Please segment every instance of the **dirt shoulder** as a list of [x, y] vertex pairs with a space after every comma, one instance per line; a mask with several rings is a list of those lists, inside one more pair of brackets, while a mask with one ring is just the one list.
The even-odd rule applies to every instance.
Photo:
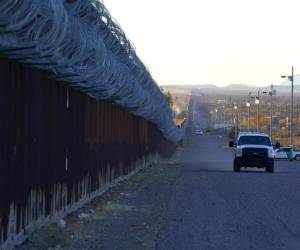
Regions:
[[32, 236], [21, 246], [17, 248], [22, 250], [35, 249], [139, 249], [155, 249], [156, 241], [163, 215], [167, 207], [168, 203], [173, 191], [173, 186], [180, 174], [180, 157], [184, 148], [179, 148], [175, 155], [169, 160], [162, 160], [157, 164], [142, 170], [132, 178], [119, 184], [91, 202], [81, 209], [69, 215], [62, 221], [46, 226]]

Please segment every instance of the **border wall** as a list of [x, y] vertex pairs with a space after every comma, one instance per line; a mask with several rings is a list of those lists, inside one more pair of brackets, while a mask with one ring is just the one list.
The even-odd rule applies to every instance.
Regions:
[[133, 116], [118, 106], [102, 101], [97, 101], [83, 93], [74, 90], [62, 83], [49, 80], [47, 72], [30, 68], [0, 57], [0, 249], [11, 249], [14, 245], [22, 242], [28, 235], [41, 226], [74, 210], [101, 193], [118, 181], [131, 175], [141, 168], [153, 163], [157, 158], [157, 154], [170, 155], [177, 146], [166, 140], [158, 128], [153, 124], [139, 117]]

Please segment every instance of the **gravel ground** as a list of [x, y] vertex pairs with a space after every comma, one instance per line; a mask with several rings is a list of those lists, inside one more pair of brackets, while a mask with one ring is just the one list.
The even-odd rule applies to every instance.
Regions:
[[169, 200], [172, 195], [173, 185], [178, 178], [180, 173], [180, 167], [179, 160], [183, 149], [180, 147], [175, 155], [169, 160], [162, 160], [157, 164], [143, 170], [130, 179], [121, 183], [76, 212], [71, 214], [63, 221], [46, 226], [32, 236], [21, 246], [17, 248], [21, 250], [38, 249], [127, 249], [155, 249], [157, 235], [159, 231], [160, 225]]

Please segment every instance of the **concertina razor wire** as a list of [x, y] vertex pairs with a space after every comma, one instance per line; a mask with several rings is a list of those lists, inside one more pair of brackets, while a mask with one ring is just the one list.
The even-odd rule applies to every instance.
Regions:
[[64, 82], [66, 85], [85, 93], [98, 100], [107, 100], [122, 107], [132, 114], [142, 117], [156, 125], [167, 139], [175, 143], [180, 141], [183, 137], [183, 131], [176, 127], [172, 119], [172, 115], [165, 98], [158, 86], [145, 66], [138, 57], [134, 48], [118, 24], [112, 18], [101, 0], [0, 0], [0, 53], [4, 56], [20, 63], [29, 65], [50, 72], [50, 78]]

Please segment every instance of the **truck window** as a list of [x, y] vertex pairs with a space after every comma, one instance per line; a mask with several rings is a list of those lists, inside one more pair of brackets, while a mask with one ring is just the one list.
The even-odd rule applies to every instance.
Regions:
[[241, 136], [239, 139], [238, 144], [239, 146], [244, 145], [251, 145], [255, 144], [256, 145], [271, 146], [271, 142], [269, 138], [265, 136]]

